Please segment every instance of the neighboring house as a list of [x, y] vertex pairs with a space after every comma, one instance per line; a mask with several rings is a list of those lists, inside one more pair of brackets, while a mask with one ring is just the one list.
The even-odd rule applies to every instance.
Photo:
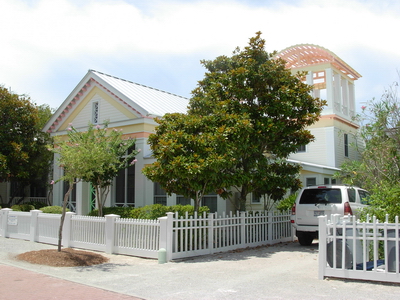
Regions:
[[[65, 135], [70, 124], [79, 130], [85, 130], [90, 122], [101, 125], [105, 120], [109, 121], [109, 127], [122, 130], [124, 137], [136, 137], [136, 149], [142, 149], [137, 156], [138, 163], [125, 169], [116, 177], [105, 206], [134, 206], [139, 207], [156, 203], [168, 205], [194, 203], [180, 195], [167, 196], [159, 184], [149, 181], [141, 172], [143, 167], [154, 162], [147, 140], [157, 125], [153, 118], [162, 116], [166, 113], [186, 113], [189, 99], [121, 79], [94, 70], [90, 70], [62, 104], [43, 129], [50, 132], [52, 136]], [[357, 159], [357, 154], [350, 144], [355, 141], [355, 134], [359, 126], [351, 120], [355, 113], [354, 81], [361, 76], [329, 50], [313, 45], [297, 45], [286, 49], [277, 54], [288, 62], [287, 67], [296, 72], [300, 70], [308, 71], [306, 82], [314, 85], [314, 96], [327, 99], [328, 103], [319, 122], [310, 127], [311, 133], [315, 135], [315, 141], [290, 156], [290, 162], [302, 164], [303, 170], [300, 175], [303, 185], [333, 183], [332, 175], [346, 158]], [[71, 208], [79, 214], [86, 214], [94, 208], [94, 193], [89, 183], [79, 182], [73, 192], [71, 199]], [[234, 208], [229, 201], [224, 200], [215, 193], [205, 196], [202, 204], [210, 207], [211, 211], [228, 212]], [[59, 182], [53, 186], [53, 205], [60, 205], [67, 188], [66, 184]], [[259, 199], [249, 199], [248, 209], [262, 209], [263, 201]], [[63, 169], [58, 167], [56, 156], [53, 177], [55, 181], [62, 176]]]

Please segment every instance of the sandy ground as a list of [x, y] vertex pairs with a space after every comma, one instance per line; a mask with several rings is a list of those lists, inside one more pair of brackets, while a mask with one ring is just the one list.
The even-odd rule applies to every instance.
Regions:
[[400, 286], [396, 284], [379, 283], [333, 279], [318, 280], [318, 243], [304, 248], [297, 243], [286, 243], [270, 246], [205, 256], [160, 264], [155, 260], [119, 255], [103, 254], [111, 259], [105, 264], [86, 267], [76, 267], [68, 268], [34, 265], [21, 261], [14, 260], [16, 255], [27, 251], [43, 249], [53, 249], [54, 246], [41, 244], [18, 240], [0, 238], [0, 270], [2, 264], [21, 268], [57, 278], [61, 278], [65, 280], [145, 299], [400, 299]]

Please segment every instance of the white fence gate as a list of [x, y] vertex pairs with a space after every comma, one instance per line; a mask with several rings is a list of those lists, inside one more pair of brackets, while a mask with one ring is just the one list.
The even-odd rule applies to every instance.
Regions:
[[333, 214], [331, 220], [327, 220], [327, 216], [319, 217], [319, 278], [332, 277], [378, 281], [395, 282], [400, 283], [400, 277], [399, 268], [400, 262], [399, 258], [400, 246], [400, 225], [396, 216], [396, 223], [380, 223], [374, 218], [365, 222], [360, 222], [356, 220], [354, 216], [348, 217], [342, 217]]

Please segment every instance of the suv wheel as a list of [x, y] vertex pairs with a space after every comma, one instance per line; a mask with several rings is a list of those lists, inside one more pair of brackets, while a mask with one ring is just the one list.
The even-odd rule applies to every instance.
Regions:
[[310, 246], [312, 243], [314, 238], [311, 234], [303, 233], [298, 235], [298, 240], [300, 244], [300, 245], [305, 246]]

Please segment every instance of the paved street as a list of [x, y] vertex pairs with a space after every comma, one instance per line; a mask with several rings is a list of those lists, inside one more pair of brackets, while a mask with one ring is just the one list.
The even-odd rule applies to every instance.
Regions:
[[[400, 299], [400, 286], [394, 284], [365, 282], [336, 279], [318, 280], [318, 244], [303, 248], [297, 243], [287, 243], [238, 251], [217, 254], [162, 264], [158, 264], [157, 260], [145, 259], [120, 255], [105, 255], [111, 259], [108, 263], [96, 266], [65, 268], [34, 265], [14, 259], [15, 255], [28, 251], [56, 248], [54, 246], [18, 240], [0, 238], [0, 270], [3, 286], [7, 286], [8, 294], [1, 292], [0, 299], [96, 299], [148, 299], [322, 299]], [[35, 288], [27, 289], [29, 281], [36, 282]], [[40, 294], [41, 289], [46, 291], [46, 295]], [[57, 295], [57, 290], [64, 291]], [[99, 297], [98, 292], [104, 293]]]

